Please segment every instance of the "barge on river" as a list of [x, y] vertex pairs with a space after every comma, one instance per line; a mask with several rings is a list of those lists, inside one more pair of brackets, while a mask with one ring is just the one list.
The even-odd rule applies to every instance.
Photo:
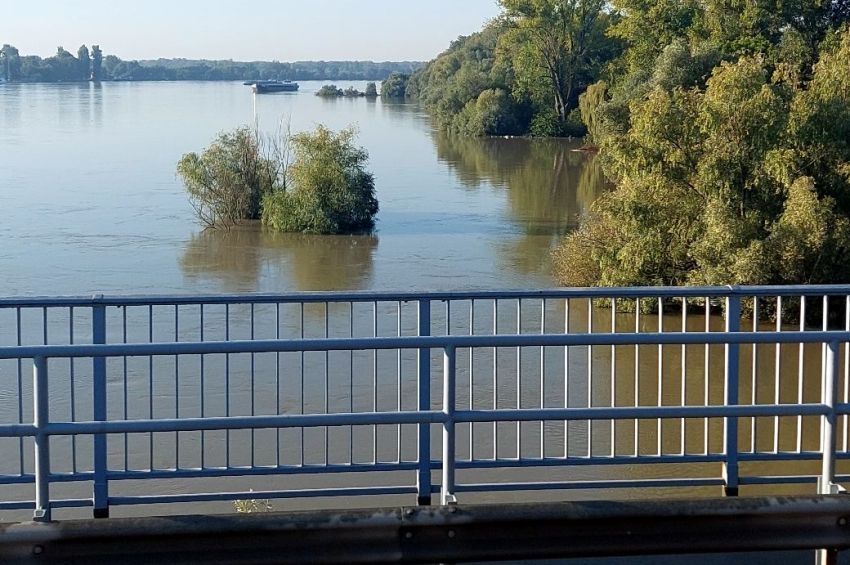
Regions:
[[244, 84], [252, 86], [254, 92], [260, 94], [266, 93], [287, 92], [296, 92], [299, 88], [299, 84], [288, 80], [285, 81], [269, 80], [257, 81], [247, 82]]

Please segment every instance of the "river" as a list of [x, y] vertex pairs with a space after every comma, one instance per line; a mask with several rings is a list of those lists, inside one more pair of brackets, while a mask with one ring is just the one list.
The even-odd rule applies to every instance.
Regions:
[[[242, 83], [181, 83], [28, 84], [0, 86], [0, 205], [4, 218], [0, 226], [0, 295], [119, 293], [187, 293], [362, 289], [550, 288], [549, 248], [569, 228], [603, 188], [602, 176], [590, 156], [573, 151], [577, 143], [515, 139], [453, 140], [437, 133], [419, 106], [362, 99], [323, 99], [312, 95], [323, 83], [303, 82], [299, 93], [254, 97]], [[204, 232], [197, 223], [174, 168], [182, 153], [201, 150], [221, 131], [252, 123], [256, 118], [261, 130], [272, 134], [285, 122], [296, 132], [322, 124], [337, 130], [352, 124], [360, 129], [359, 143], [368, 149], [381, 208], [374, 233], [368, 236], [313, 236], [269, 233], [254, 225], [227, 232]], [[339, 83], [363, 89], [364, 83]]]

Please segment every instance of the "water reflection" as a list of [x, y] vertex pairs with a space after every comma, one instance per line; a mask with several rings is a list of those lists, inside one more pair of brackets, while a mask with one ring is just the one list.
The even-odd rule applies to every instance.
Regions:
[[579, 144], [565, 140], [542, 140], [490, 138], [484, 139], [459, 138], [441, 133], [434, 133], [434, 141], [439, 159], [449, 165], [456, 173], [461, 184], [468, 188], [480, 188], [484, 182], [507, 190], [508, 204], [512, 220], [521, 225], [526, 233], [543, 235], [563, 232], [572, 226], [605, 187], [604, 177], [592, 154], [577, 151]]
[[508, 218], [522, 230], [523, 237], [504, 241], [498, 245], [499, 257], [504, 266], [529, 274], [548, 270], [550, 250], [560, 237], [575, 227], [580, 217], [607, 186], [601, 167], [592, 154], [578, 150], [580, 144], [564, 140], [503, 139], [499, 138], [479, 139], [462, 138], [435, 132], [433, 136], [439, 159], [446, 164], [456, 173], [461, 185], [469, 189], [477, 189], [489, 185], [506, 191]]
[[294, 290], [304, 291], [360, 289], [368, 288], [373, 270], [373, 256], [378, 244], [378, 238], [370, 235], [331, 236], [273, 233], [253, 223], [228, 230], [207, 230], [193, 236], [187, 243], [180, 259], [180, 267], [186, 277], [215, 280], [224, 290], [235, 292], [249, 292], [259, 290], [261, 280], [276, 281], [275, 291]]

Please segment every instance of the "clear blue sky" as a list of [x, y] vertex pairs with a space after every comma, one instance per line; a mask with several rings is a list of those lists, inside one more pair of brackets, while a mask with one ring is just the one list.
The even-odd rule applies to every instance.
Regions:
[[52, 55], [59, 44], [74, 53], [80, 44], [100, 44], [106, 53], [129, 59], [167, 57], [281, 61], [361, 59], [372, 60], [428, 60], [447, 47], [451, 40], [478, 30], [487, 21], [500, 13], [496, 0], [249, 0], [243, 2], [213, 0], [0, 0], [0, 43], [14, 44], [23, 54]]

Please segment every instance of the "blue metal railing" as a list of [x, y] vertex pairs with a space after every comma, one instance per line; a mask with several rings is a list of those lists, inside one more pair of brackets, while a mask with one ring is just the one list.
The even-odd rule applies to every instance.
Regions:
[[[437, 492], [443, 505], [463, 493], [644, 487], [721, 486], [735, 495], [740, 485], [819, 482], [819, 493], [835, 490], [835, 459], [849, 459], [850, 357], [839, 345], [850, 342], [850, 286], [802, 287], [589, 289], [538, 291], [435, 293], [319, 293], [245, 296], [44, 298], [0, 299], [0, 484], [5, 491], [0, 509], [33, 509], [37, 519], [49, 519], [53, 508], [92, 506], [95, 516], [106, 516], [110, 506], [265, 498], [414, 494], [423, 505]], [[196, 478], [222, 481], [216, 492], [178, 492]], [[90, 485], [88, 494], [55, 496], [50, 485]], [[256, 493], [232, 487], [258, 476], [272, 487]], [[660, 463], [675, 465], [676, 473], [660, 476], [639, 471]], [[740, 467], [795, 461], [780, 473]], [[307, 476], [309, 488], [289, 487], [286, 477]], [[779, 319], [775, 327], [758, 322], [760, 308]], [[791, 330], [780, 321], [790, 312], [801, 324]], [[706, 476], [703, 464], [719, 464], [722, 472]], [[813, 475], [804, 462], [821, 461], [821, 471]], [[14, 485], [34, 485], [34, 499]], [[148, 478], [173, 481], [166, 489]]]

